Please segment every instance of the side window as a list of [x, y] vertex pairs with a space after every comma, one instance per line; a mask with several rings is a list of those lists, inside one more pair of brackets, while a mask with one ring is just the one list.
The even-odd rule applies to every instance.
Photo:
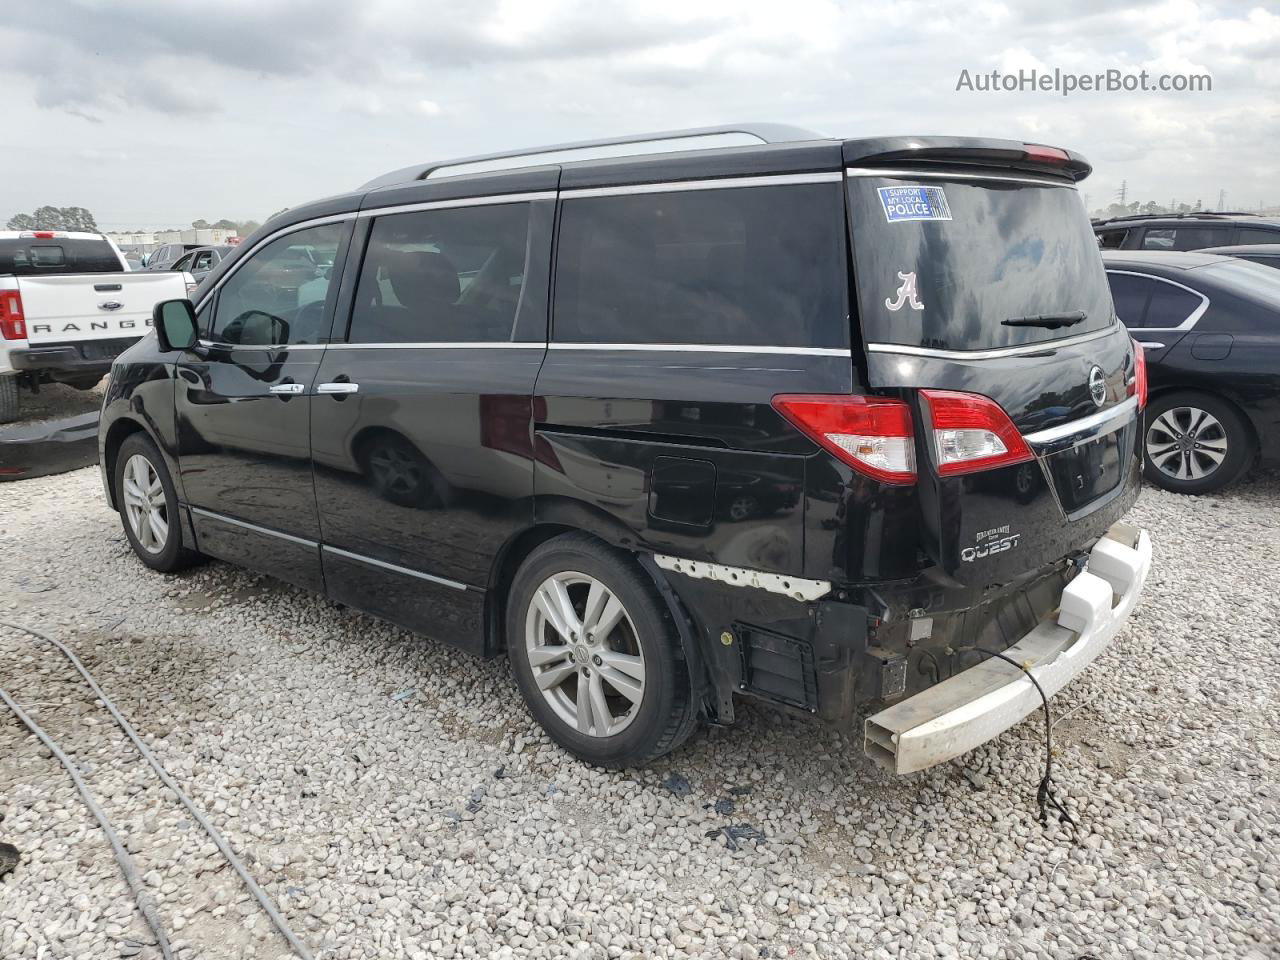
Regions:
[[178, 272], [187, 270], [191, 267], [192, 255], [189, 254], [182, 257], [172, 265], [171, 270]]
[[207, 271], [211, 269], [213, 264], [213, 251], [202, 251], [193, 255], [190, 268], [195, 271]]
[[334, 266], [346, 224], [332, 223], [296, 231], [272, 241], [252, 254], [226, 281], [220, 289], [210, 337], [214, 342], [252, 346], [317, 343], [325, 333], [326, 302], [337, 285]]
[[1099, 246], [1103, 249], [1120, 249], [1128, 234], [1128, 230], [1106, 230], [1099, 233]]
[[1187, 251], [1201, 249], [1225, 243], [1229, 239], [1228, 228], [1199, 226], [1189, 227], [1180, 226], [1175, 228], [1150, 228], [1146, 231], [1142, 245], [1143, 249]]
[[526, 203], [496, 203], [380, 216], [373, 223], [356, 291], [348, 339], [354, 343], [502, 342], [513, 340], [516, 318], [526, 278], [527, 250], [529, 246], [530, 205]]
[[1249, 244], [1280, 244], [1280, 229], [1271, 229], [1252, 227], [1240, 227], [1235, 243], [1242, 245]]
[[1144, 325], [1149, 328], [1177, 328], [1204, 302], [1201, 297], [1191, 292], [1167, 283], [1154, 283]]
[[1126, 327], [1137, 328], [1143, 325], [1146, 312], [1154, 282], [1146, 279], [1128, 274], [1121, 274], [1108, 272], [1107, 277], [1118, 317]]
[[842, 196], [839, 183], [709, 189], [597, 197], [562, 197], [553, 329], [559, 342], [752, 345], [846, 347], [850, 338]]

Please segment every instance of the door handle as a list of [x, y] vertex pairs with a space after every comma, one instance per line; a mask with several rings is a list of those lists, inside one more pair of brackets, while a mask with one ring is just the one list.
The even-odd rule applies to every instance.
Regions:
[[1155, 349], [1159, 349], [1165, 347], [1165, 344], [1161, 342], [1145, 341], [1138, 341], [1144, 348]]
[[272, 385], [269, 389], [270, 393], [278, 395], [298, 395], [305, 392], [305, 385], [301, 383], [281, 383]]
[[316, 385], [315, 390], [315, 394], [341, 395], [352, 394], [358, 392], [359, 384], [348, 382], [327, 382]]

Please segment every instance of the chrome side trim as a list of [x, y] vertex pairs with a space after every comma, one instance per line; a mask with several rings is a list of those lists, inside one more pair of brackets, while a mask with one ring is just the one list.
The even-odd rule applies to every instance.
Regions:
[[1138, 399], [1135, 395], [1105, 410], [1054, 427], [1024, 435], [1023, 439], [1041, 453], [1049, 453], [1075, 446], [1119, 429], [1133, 419], [1137, 411]]
[[813, 601], [831, 592], [832, 586], [830, 582], [769, 573], [707, 562], [683, 559], [661, 554], [654, 554], [654, 561], [659, 567], [697, 579], [707, 579], [738, 587], [751, 587], [790, 597], [798, 601]]
[[697, 190], [780, 185], [840, 182], [844, 177], [838, 170], [800, 174], [784, 174], [663, 182], [603, 187], [588, 187], [564, 189], [559, 192], [562, 199], [629, 195]]
[[355, 219], [359, 212], [354, 211], [306, 220], [280, 228], [254, 242], [229, 270], [219, 278], [216, 284], [204, 291], [199, 300], [193, 303], [194, 309], [198, 310], [208, 298], [239, 270], [241, 266], [253, 256], [253, 252], [268, 243], [294, 232], [330, 223], [336, 223]]
[[462, 591], [469, 589], [465, 584], [444, 578], [439, 577], [327, 545], [321, 545], [322, 552], [331, 553], [352, 560], [400, 574], [416, 578]]
[[1157, 275], [1134, 270], [1113, 269], [1107, 268], [1106, 273], [1134, 276], [1165, 283], [1179, 288], [1200, 298], [1202, 303], [1188, 315], [1177, 327], [1141, 327], [1132, 329], [1142, 332], [1184, 332], [1192, 329], [1210, 306], [1210, 298], [1200, 291], [1172, 280]]
[[189, 506], [190, 513], [194, 514], [252, 531], [261, 534], [266, 535], [309, 547], [315, 547], [320, 545], [315, 541], [263, 527], [218, 513], [194, 506]]
[[439, 342], [352, 342], [332, 343], [328, 345], [329, 349], [339, 350], [374, 349], [497, 349], [508, 348], [545, 350], [547, 345], [545, 342], [511, 342], [507, 341], [461, 342], [437, 341]]
[[428, 201], [384, 207], [361, 209], [358, 214], [359, 219], [367, 219], [384, 215], [486, 205], [526, 202], [537, 200], [555, 200], [556, 191], [537, 191], [533, 192], [506, 194], [495, 194], [435, 201]]
[[852, 167], [845, 170], [846, 174], [851, 177], [868, 177], [946, 179], [985, 180], [1011, 181], [1046, 186], [1076, 188], [1076, 184], [1051, 178], [1041, 178], [994, 173], [960, 172], [950, 172], [938, 170], [920, 170], [905, 168], [866, 168]]
[[598, 343], [552, 342], [546, 346], [552, 350], [588, 350], [630, 352], [683, 352], [716, 353], [768, 354], [850, 357], [852, 352], [847, 348], [796, 347], [738, 345], [683, 344]]
[[289, 350], [294, 351], [323, 350], [330, 346], [335, 346], [335, 344], [274, 344], [252, 345], [232, 344], [201, 339], [197, 341], [199, 345], [209, 348], [216, 348], [233, 351], [238, 350], [246, 351], [251, 350]]
[[1033, 344], [983, 350], [947, 350], [877, 342], [867, 343], [867, 352], [896, 354], [962, 360], [983, 360], [1014, 356], [1049, 353], [1061, 348], [1087, 342], [1113, 334], [1121, 325], [1113, 323], [1103, 329], [1084, 334]]

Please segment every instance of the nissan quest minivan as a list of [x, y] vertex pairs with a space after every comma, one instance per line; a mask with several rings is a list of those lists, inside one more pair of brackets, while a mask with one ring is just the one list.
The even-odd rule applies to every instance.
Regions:
[[106, 492], [139, 559], [165, 572], [207, 555], [259, 570], [483, 657], [506, 656], [531, 714], [561, 746], [605, 767], [641, 764], [678, 747], [701, 720], [728, 725], [747, 699], [850, 727], [863, 715], [865, 752], [894, 773], [922, 770], [983, 743], [1041, 706], [1032, 676], [1050, 697], [1106, 648], [1136, 604], [1151, 563], [1147, 533], [1120, 522], [1138, 494], [1144, 358], [1117, 319], [1096, 243], [1076, 187], [1091, 167], [1075, 152], [1017, 141], [937, 137], [828, 140], [786, 128], [746, 126], [629, 137], [414, 166], [274, 218], [211, 272], [193, 298], [157, 305], [154, 332], [116, 361], [103, 407], [99, 447]]

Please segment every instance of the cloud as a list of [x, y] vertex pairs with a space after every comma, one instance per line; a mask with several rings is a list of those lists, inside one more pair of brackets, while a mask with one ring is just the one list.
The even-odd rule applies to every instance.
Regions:
[[[186, 219], [191, 215], [255, 216], [354, 186], [385, 170], [429, 158], [632, 132], [749, 119], [776, 120], [835, 134], [944, 133], [1020, 137], [1078, 148], [1096, 163], [1085, 190], [1101, 198], [1127, 179], [1132, 196], [1263, 194], [1280, 203], [1275, 151], [1280, 112], [1280, 15], [1249, 1], [982, 0], [967, 4], [914, 0], [699, 0], [362, 0], [220, 0], [214, 5], [137, 0], [49, 0], [13, 5], [0, 24], [0, 74], [9, 122], [44, 145], [92, 143], [106, 158], [98, 163], [12, 151], [0, 156], [0, 206], [29, 207], [73, 182], [117, 207], [119, 220]], [[955, 92], [959, 72], [1030, 67], [1092, 72], [1115, 68], [1212, 73], [1215, 89], [1207, 94], [986, 94]]]

